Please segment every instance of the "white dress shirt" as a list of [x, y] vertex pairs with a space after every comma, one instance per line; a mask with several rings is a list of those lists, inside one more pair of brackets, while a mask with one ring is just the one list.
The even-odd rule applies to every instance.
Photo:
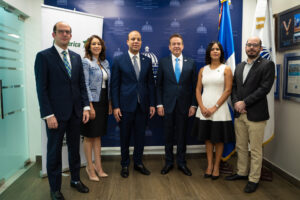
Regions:
[[141, 67], [139, 66], [141, 66], [140, 59], [140, 55], [138, 52], [136, 55], [132, 54], [129, 50], [128, 52], [132, 63], [134, 66], [134, 61], [133, 56], [136, 56], [137, 58], [137, 62], [139, 70], [139, 73], [141, 71]]
[[[178, 60], [179, 64], [180, 70], [182, 72], [183, 61], [183, 57], [182, 54], [178, 57], [179, 61]], [[172, 54], [172, 63], [174, 72], [175, 72], [175, 68], [176, 60], [177, 57]]]

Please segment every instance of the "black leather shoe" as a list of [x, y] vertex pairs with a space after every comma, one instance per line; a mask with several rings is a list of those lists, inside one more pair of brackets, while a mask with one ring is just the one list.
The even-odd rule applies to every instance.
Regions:
[[211, 175], [211, 179], [213, 180], [217, 180], [219, 177], [220, 176], [215, 176]]
[[51, 190], [50, 195], [52, 200], [64, 200], [64, 198], [63, 194], [59, 191], [53, 192]]
[[244, 187], [244, 192], [249, 193], [255, 192], [258, 186], [258, 183], [253, 183], [255, 182], [248, 181], [248, 182], [245, 188]]
[[142, 164], [138, 165], [134, 165], [134, 168], [137, 172], [138, 171], [142, 174], [146, 175], [150, 175], [152, 173]]
[[183, 166], [178, 166], [178, 169], [184, 173], [184, 174], [188, 176], [192, 176], [192, 172], [188, 169], [186, 165], [181, 165]]
[[243, 176], [236, 174], [233, 175], [227, 176], [226, 175], [225, 180], [231, 181], [234, 180], [247, 180], [248, 178], [248, 176]]
[[166, 165], [162, 168], [161, 173], [161, 174], [165, 175], [166, 174], [172, 169], [173, 169], [173, 165]]
[[75, 188], [78, 192], [83, 193], [88, 193], [89, 191], [88, 187], [84, 185], [81, 181], [73, 182], [71, 180], [71, 187]]
[[212, 177], [212, 174], [206, 174], [205, 172], [204, 177], [204, 178], [208, 178]]
[[129, 172], [128, 167], [122, 167], [121, 172], [122, 173], [120, 173], [123, 178], [127, 178], [129, 176]]

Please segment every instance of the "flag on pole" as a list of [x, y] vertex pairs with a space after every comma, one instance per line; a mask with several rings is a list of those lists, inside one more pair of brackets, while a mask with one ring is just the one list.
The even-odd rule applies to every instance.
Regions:
[[[272, 9], [271, 0], [257, 0], [257, 3], [255, 13], [254, 23], [252, 31], [252, 36], [256, 36], [260, 38], [262, 42], [263, 49], [261, 52], [261, 57], [271, 60], [276, 63], [275, 45], [274, 38], [274, 33], [272, 17]], [[265, 130], [263, 145], [267, 143], [273, 139], [274, 135], [274, 130], [275, 126], [274, 119], [274, 84], [272, 88], [267, 96], [269, 112], [270, 114], [270, 118], [267, 123]]]
[[[221, 44], [222, 44], [224, 51], [225, 56], [226, 64], [227, 65], [231, 67], [232, 73], [234, 73], [235, 67], [235, 57], [234, 46], [232, 30], [230, 12], [229, 8], [230, 0], [219, 0], [219, 30], [218, 39]], [[224, 161], [228, 160], [233, 153], [234, 153], [235, 147], [235, 143], [227, 143], [225, 144], [224, 145], [224, 149], [222, 157], [223, 162]], [[233, 117], [233, 113], [231, 109], [232, 118]]]

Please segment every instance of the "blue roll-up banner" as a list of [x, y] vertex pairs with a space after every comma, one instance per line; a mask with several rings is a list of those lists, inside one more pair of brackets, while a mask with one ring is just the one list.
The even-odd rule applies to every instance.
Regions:
[[[115, 0], [43, 0], [46, 5], [54, 6], [84, 12], [91, 14], [99, 15], [104, 17], [103, 34], [103, 38], [107, 48], [106, 53], [108, 61], [112, 64], [114, 57], [129, 51], [126, 42], [128, 34], [131, 30], [137, 30], [141, 32], [142, 36], [142, 47], [141, 52], [152, 58], [154, 75], [157, 69], [158, 60], [163, 57], [167, 56], [171, 53], [168, 48], [170, 35], [174, 33], [179, 33], [183, 36], [184, 42], [184, 47], [183, 54], [196, 60], [198, 70], [205, 65], [205, 51], [207, 46], [210, 41], [218, 39], [219, 4], [219, 0]], [[230, 8], [234, 41], [236, 63], [241, 62], [242, 17], [242, 0], [231, 0]], [[156, 115], [153, 119], [149, 120], [146, 132], [145, 146], [159, 146], [164, 145], [162, 119]], [[107, 147], [116, 147], [120, 145], [119, 136], [119, 128], [113, 117], [109, 116], [108, 134], [102, 138], [102, 146]], [[188, 145], [198, 144], [196, 140], [189, 135], [188, 140]], [[189, 130], [190, 132], [193, 118], [189, 123]]]

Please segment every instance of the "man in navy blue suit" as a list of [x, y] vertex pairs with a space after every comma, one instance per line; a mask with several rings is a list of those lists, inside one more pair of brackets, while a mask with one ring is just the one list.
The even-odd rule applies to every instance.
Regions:
[[134, 139], [134, 150], [133, 155], [134, 165], [134, 169], [145, 175], [150, 175], [150, 171], [143, 165], [142, 159], [144, 147], [144, 140], [146, 124], [149, 116], [149, 114], [151, 119], [155, 113], [155, 92], [151, 60], [147, 57], [139, 53], [142, 44], [141, 35], [138, 31], [131, 31], [128, 35], [127, 44], [129, 48], [128, 52], [127, 52], [122, 55], [115, 58], [112, 66], [111, 85], [112, 97], [113, 113], [116, 120], [119, 124], [120, 128], [121, 157], [121, 167], [122, 165], [121, 176], [126, 179], [129, 175], [128, 167], [130, 162], [129, 151], [130, 138], [133, 133]]
[[193, 60], [182, 55], [182, 51], [184, 47], [182, 35], [178, 34], [173, 34], [169, 40], [169, 50], [171, 51], [171, 55], [160, 60], [159, 65], [157, 79], [157, 109], [158, 115], [164, 117], [165, 152], [165, 165], [161, 171], [161, 174], [167, 174], [173, 167], [173, 142], [176, 138], [177, 150], [177, 161], [178, 169], [188, 176], [193, 175], [186, 165], [185, 153], [186, 155], [186, 146], [187, 126], [188, 118], [195, 114], [197, 106], [195, 95], [195, 91], [197, 75], [196, 70], [196, 65]]
[[90, 190], [80, 181], [80, 156], [79, 152], [80, 144], [80, 122], [86, 123], [89, 119], [89, 103], [84, 78], [81, 56], [68, 49], [68, 44], [72, 36], [71, 27], [67, 24], [63, 22], [57, 22], [54, 26], [52, 35], [54, 39], [54, 44], [52, 47], [42, 51], [37, 54], [35, 62], [35, 68], [36, 86], [40, 108], [41, 118], [46, 121], [46, 128], [48, 140], [47, 143], [47, 171], [50, 188], [50, 194], [52, 199], [65, 199], [61, 193], [62, 149], [62, 145], [65, 132], [66, 136], [68, 148], [69, 166], [71, 174], [71, 181], [70, 185], [82, 193], [86, 193]]

